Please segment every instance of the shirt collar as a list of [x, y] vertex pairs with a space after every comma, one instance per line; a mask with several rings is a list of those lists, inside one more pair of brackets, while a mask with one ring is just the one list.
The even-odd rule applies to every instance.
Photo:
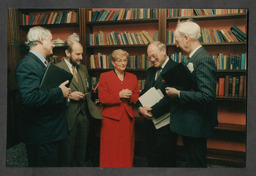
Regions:
[[197, 48], [192, 51], [189, 55], [190, 58], [192, 58], [192, 57], [198, 49], [202, 47], [202, 45], [199, 45]]
[[38, 57], [43, 63], [47, 68], [46, 62], [45, 64], [46, 59], [39, 53], [35, 51], [31, 50], [28, 51], [30, 52]]
[[165, 61], [160, 67], [163, 69], [169, 60], [169, 57], [167, 56]]
[[69, 61], [68, 62], [66, 58], [65, 57], [64, 60], [68, 67], [71, 73], [73, 73], [72, 65], [73, 66]]

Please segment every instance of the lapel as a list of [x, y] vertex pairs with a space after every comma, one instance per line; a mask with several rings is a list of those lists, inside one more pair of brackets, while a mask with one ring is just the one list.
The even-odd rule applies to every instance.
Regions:
[[[59, 65], [59, 66], [65, 70], [66, 71], [72, 74], [65, 61], [64, 60], [60, 62]], [[77, 90], [79, 86], [78, 83], [73, 79], [75, 78], [73, 78], [70, 85], [73, 85]]]
[[[86, 90], [84, 91], [87, 92], [87, 78], [85, 72], [84, 74], [84, 69], [83, 71], [81, 64], [77, 69], [78, 75], [81, 79], [81, 81], [82, 85], [81, 83], [82, 87]], [[78, 84], [75, 80], [74, 82], [78, 85]]]
[[[158, 78], [154, 83], [154, 86], [157, 87], [162, 81], [163, 80], [162, 75], [167, 72], [167, 71], [172, 69], [172, 68], [176, 65], [172, 63], [175, 62], [170, 59], [172, 58], [169, 58], [169, 60], [163, 69]], [[155, 76], [157, 69], [155, 69], [154, 76]], [[153, 81], [154, 79], [156, 77], [153, 77]]]

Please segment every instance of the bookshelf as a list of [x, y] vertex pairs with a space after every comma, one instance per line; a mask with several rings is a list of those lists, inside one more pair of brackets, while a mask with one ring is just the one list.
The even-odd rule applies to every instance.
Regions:
[[[59, 38], [65, 40], [67, 36], [75, 32], [80, 35], [81, 42], [84, 48], [84, 58], [83, 62], [87, 67], [90, 75], [98, 79], [101, 73], [109, 70], [112, 68], [91, 68], [91, 56], [100, 54], [109, 56], [112, 51], [119, 48], [126, 50], [132, 56], [139, 56], [146, 53], [147, 43], [138, 43], [108, 44], [107, 42], [92, 45], [90, 42], [90, 35], [95, 35], [102, 30], [104, 36], [114, 31], [121, 34], [125, 31], [129, 33], [140, 33], [145, 30], [154, 41], [156, 39], [166, 44], [168, 55], [181, 52], [174, 43], [168, 41], [168, 31], [174, 31], [178, 20], [182, 15], [182, 19], [186, 19], [191, 18], [200, 25], [202, 29], [210, 29], [230, 31], [230, 26], [235, 25], [246, 33], [247, 29], [247, 12], [234, 9], [229, 10], [223, 9], [218, 9], [209, 12], [208, 9], [197, 9], [199, 14], [201, 13], [205, 15], [197, 15], [194, 8], [190, 12], [186, 12], [187, 9], [172, 11], [174, 15], [170, 15], [170, 9], [136, 9], [136, 14], [134, 9], [106, 9], [16, 9], [19, 35], [17, 40], [24, 43], [26, 34], [29, 28], [35, 25], [24, 25], [23, 21], [24, 15], [28, 15], [45, 14], [53, 12], [73, 11], [77, 12], [78, 18], [76, 22], [54, 24], [39, 24], [51, 30], [53, 34], [53, 39]], [[242, 97], [234, 96], [221, 96], [217, 95], [218, 113], [219, 125], [215, 128], [216, 134], [213, 138], [209, 139], [208, 146], [208, 161], [214, 163], [222, 163], [226, 165], [241, 167], [245, 167], [245, 156], [246, 146], [245, 142], [246, 136], [246, 87], [244, 87], [245, 92]], [[243, 53], [247, 53], [247, 41], [242, 41], [230, 42], [224, 41], [222, 42], [203, 42], [202, 45], [214, 56], [218, 57], [220, 53], [229, 56], [231, 52], [234, 55], [239, 55]], [[116, 20], [100, 20], [92, 20], [95, 12], [102, 10], [106, 10], [100, 13], [115, 13], [111, 11], [118, 11], [123, 13], [123, 17]], [[235, 70], [225, 69], [218, 69], [216, 83], [221, 78], [225, 78], [225, 76], [247, 76], [247, 68]], [[144, 80], [146, 68], [141, 68], [128, 68], [127, 71], [136, 74], [139, 80]], [[142, 121], [136, 117], [135, 129], [140, 132], [137, 133], [136, 140], [140, 142], [144, 140], [140, 134]], [[54, 48], [54, 54], [64, 56], [63, 47], [59, 46]], [[16, 65], [15, 63], [9, 71], [14, 72]], [[130, 14], [130, 17], [124, 18], [125, 14]], [[141, 16], [138, 16], [138, 13], [145, 14]], [[181, 141], [178, 146], [182, 146]], [[247, 81], [244, 79], [245, 85]]]
[[[247, 41], [228, 41], [216, 42], [212, 37], [212, 41], [206, 41], [204, 40], [201, 42], [208, 52], [213, 55], [215, 61], [218, 59], [216, 63], [218, 69], [217, 74], [216, 101], [217, 99], [219, 125], [215, 129], [215, 135], [211, 138], [208, 139], [208, 160], [214, 159], [211, 156], [212, 151], [221, 151], [222, 155], [233, 153], [239, 153], [237, 158], [230, 158], [230, 163], [227, 161], [224, 162], [228, 165], [239, 165], [239, 167], [245, 167], [246, 137], [246, 92], [247, 60], [246, 56], [247, 50]], [[179, 18], [183, 19], [187, 19], [191, 18], [201, 26], [202, 32], [206, 31], [221, 30], [231, 31], [231, 28], [234, 24], [246, 34], [247, 29], [247, 12], [243, 10], [230, 10], [230, 12], [222, 12], [226, 9], [218, 9], [219, 11], [224, 10], [218, 14], [208, 14], [196, 16], [196, 10], [200, 10], [203, 11], [203, 9], [182, 9], [182, 10], [166, 9], [166, 20], [167, 22], [165, 30], [161, 31], [168, 49], [168, 54], [179, 53], [179, 49], [177, 49], [175, 44], [169, 39], [168, 31], [174, 31]], [[231, 59], [231, 54], [241, 58], [241, 53], [245, 54], [243, 65], [245, 65], [242, 69], [240, 66], [234, 69], [230, 59], [229, 61], [230, 65], [224, 67], [224, 61], [220, 59], [221, 55]], [[225, 95], [223, 90], [223, 95], [219, 95], [219, 90], [220, 86], [219, 79], [221, 78], [225, 80], [222, 86], [224, 90], [225, 86]], [[221, 156], [214, 156], [215, 159], [219, 158], [221, 161]], [[243, 91], [238, 94], [239, 89]], [[171, 12], [175, 14], [170, 16]], [[225, 83], [229, 78], [229, 82]], [[206, 36], [202, 36], [202, 38]]]

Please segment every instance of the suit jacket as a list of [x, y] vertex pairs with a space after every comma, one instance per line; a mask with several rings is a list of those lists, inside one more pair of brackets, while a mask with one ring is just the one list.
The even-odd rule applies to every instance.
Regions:
[[33, 54], [29, 52], [25, 58], [20, 61], [16, 69], [16, 78], [21, 99], [21, 101], [24, 106], [24, 117], [25, 115], [24, 123], [25, 127], [24, 135], [26, 143], [35, 144], [43, 144], [58, 141], [64, 139], [67, 135], [67, 125], [65, 113], [65, 99], [60, 88], [58, 87], [44, 91], [39, 90], [40, 83], [46, 70], [46, 67], [38, 57]]
[[216, 96], [216, 75], [217, 69], [213, 60], [210, 54], [202, 47], [197, 50], [188, 63], [188, 67], [192, 72], [193, 77], [196, 82], [197, 90], [193, 91], [180, 91], [180, 96], [175, 103], [171, 106], [171, 120], [170, 127], [172, 131], [185, 136], [194, 137], [207, 137], [213, 134], [213, 127], [217, 125], [217, 119]]
[[[101, 74], [100, 77], [98, 91], [99, 100], [103, 105], [102, 116], [110, 118], [116, 120], [120, 120], [122, 116], [122, 114], [127, 112], [130, 117], [134, 117], [134, 112], [132, 106], [132, 104], [136, 104], [138, 100], [139, 94], [139, 90], [138, 86], [137, 77], [133, 74], [126, 72], [125, 73], [125, 77], [123, 81], [120, 80], [117, 76], [113, 70], [112, 71], [106, 72]], [[119, 94], [119, 92], [123, 89], [130, 89], [133, 93], [129, 101], [125, 99], [120, 99]]]
[[[78, 91], [79, 91], [86, 94], [85, 98], [79, 101], [72, 101], [72, 99], [70, 103], [67, 103], [67, 111], [66, 116], [67, 114], [68, 129], [70, 130], [74, 127], [75, 121], [76, 118], [80, 111], [82, 111], [82, 113], [87, 115], [91, 115], [93, 117], [98, 119], [102, 119], [101, 113], [100, 112], [97, 106], [93, 103], [91, 99], [90, 94], [88, 87], [88, 81], [89, 75], [87, 69], [85, 65], [80, 64], [78, 68], [77, 69], [79, 81], [79, 83], [73, 78], [70, 85], [71, 91], [71, 92]], [[70, 73], [70, 70], [64, 60], [60, 62], [56, 64], [56, 65]], [[88, 113], [89, 110], [89, 114]]]
[[[162, 99], [157, 103], [153, 106], [151, 111], [153, 116], [156, 118], [157, 118], [166, 113], [169, 112], [171, 100], [169, 96], [166, 94], [165, 89], [167, 87], [168, 87], [167, 83], [163, 80], [162, 75], [175, 67], [178, 63], [175, 62], [171, 59], [169, 59], [169, 60], [161, 72], [157, 80], [155, 82], [155, 77], [157, 69], [158, 68], [153, 67], [153, 66], [149, 68], [146, 72], [146, 77], [145, 86], [143, 90], [140, 95], [142, 95], [152, 87], [155, 87], [156, 89], [160, 89], [163, 94], [164, 94], [164, 98]], [[138, 107], [142, 106], [139, 101], [137, 104]]]

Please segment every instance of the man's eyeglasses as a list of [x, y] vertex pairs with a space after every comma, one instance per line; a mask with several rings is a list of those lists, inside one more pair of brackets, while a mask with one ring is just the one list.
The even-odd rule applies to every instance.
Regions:
[[151, 58], [157, 59], [158, 57], [158, 55], [156, 54], [152, 54], [152, 55], [147, 57], [147, 60], [151, 61], [153, 59]]

